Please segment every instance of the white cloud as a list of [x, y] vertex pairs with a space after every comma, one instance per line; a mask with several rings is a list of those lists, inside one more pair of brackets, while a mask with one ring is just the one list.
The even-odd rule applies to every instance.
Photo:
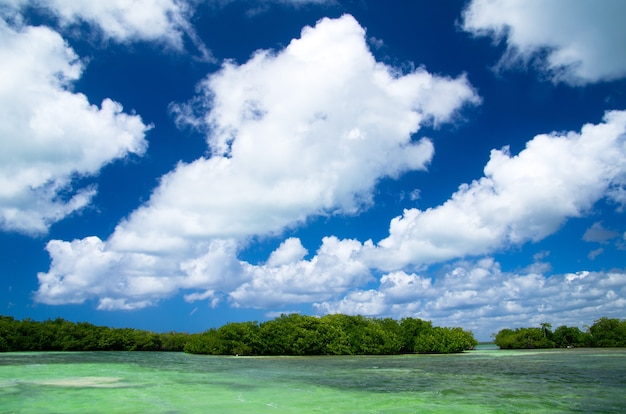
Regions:
[[[343, 299], [333, 302], [314, 303], [314, 306], [320, 314], [334, 314], [338, 313], [352, 315], [375, 316], [387, 314], [387, 306], [385, 302], [385, 296], [374, 289], [365, 291], [359, 290], [349, 292]], [[415, 316], [412, 313], [411, 317]]]
[[521, 326], [537, 326], [545, 321], [551, 323], [555, 329], [558, 325], [581, 326], [603, 316], [621, 317], [626, 307], [626, 273], [618, 271], [612, 272], [579, 272], [570, 274], [547, 276], [535, 273], [510, 274], [502, 272], [498, 263], [488, 257], [475, 262], [460, 262], [451, 267], [449, 271], [436, 279], [400, 272], [395, 272], [382, 276], [378, 289], [351, 291], [339, 300], [316, 303], [315, 307], [320, 314], [331, 313], [362, 314], [377, 316], [383, 315], [398, 318], [409, 316], [432, 320], [434, 324], [444, 326], [461, 326], [474, 332], [480, 340], [486, 340], [500, 329]]
[[272, 252], [267, 262], [268, 266], [275, 267], [283, 265], [287, 265], [302, 260], [308, 252], [302, 245], [300, 239], [296, 238], [290, 238], [281, 243], [278, 249]]
[[97, 308], [99, 310], [128, 310], [126, 311], [141, 309], [152, 305], [152, 302], [148, 301], [143, 301], [128, 303], [126, 299], [114, 299], [106, 297], [101, 299]]
[[334, 237], [325, 237], [316, 255], [310, 260], [302, 260], [273, 266], [269, 264], [256, 266], [246, 264], [246, 271], [249, 275], [249, 281], [243, 284], [229, 294], [230, 301], [237, 307], [254, 307], [265, 308], [278, 307], [290, 304], [311, 302], [325, 300], [347, 291], [353, 286], [359, 286], [371, 280], [370, 270], [357, 258], [362, 244], [355, 240], [339, 240]]
[[467, 256], [486, 254], [509, 246], [542, 239], [556, 231], [567, 218], [583, 216], [601, 197], [610, 196], [612, 187], [623, 188], [626, 169], [626, 111], [614, 111], [606, 114], [602, 123], [585, 125], [579, 133], [539, 135], [528, 142], [525, 149], [515, 156], [510, 155], [507, 148], [492, 151], [490, 159], [484, 169], [485, 177], [463, 185], [443, 205], [425, 210], [409, 209], [391, 221], [388, 237], [378, 243], [377, 248], [366, 252], [366, 258], [373, 266], [389, 270], [400, 269], [408, 265], [418, 266]]
[[[175, 170], [164, 176], [148, 202], [119, 224], [102, 248], [122, 263], [101, 272], [102, 279], [110, 280], [110, 271], [121, 286], [131, 286], [137, 274], [173, 281], [169, 292], [155, 290], [140, 292], [137, 288], [131, 301], [157, 300], [181, 289], [200, 289], [206, 298], [215, 298], [220, 290], [231, 292], [233, 304], [255, 306], [325, 297], [329, 291], [335, 294], [369, 277], [369, 270], [352, 258], [361, 243], [327, 238], [314, 260], [302, 261], [305, 250], [295, 239], [287, 242], [273, 254], [267, 266], [256, 267], [236, 260], [237, 244], [249, 236], [271, 234], [301, 223], [312, 215], [356, 213], [371, 204], [371, 192], [381, 177], [396, 177], [406, 171], [424, 169], [433, 154], [433, 144], [427, 139], [415, 140], [414, 135], [424, 123], [437, 124], [451, 120], [462, 105], [480, 101], [464, 76], [454, 79], [433, 76], [422, 69], [400, 76], [397, 70], [375, 61], [367, 47], [364, 31], [350, 15], [335, 20], [325, 19], [305, 30], [282, 51], [259, 51], [243, 66], [228, 61], [222, 69], [202, 82], [196, 105], [211, 110], [187, 121], [206, 128], [211, 157], [177, 165]], [[86, 261], [81, 252], [72, 251], [81, 241], [65, 244], [67, 251], [55, 248], [60, 241], [51, 241], [47, 248], [53, 259], [49, 272], [40, 274], [41, 284], [37, 299], [44, 302], [62, 301], [74, 287], [65, 284], [65, 274], [78, 274], [78, 268], [60, 268], [57, 263]], [[84, 283], [101, 290], [90, 292], [91, 297], [127, 298], [123, 290], [90, 279]], [[261, 288], [276, 294], [262, 298], [253, 296]], [[63, 287], [63, 295], [57, 296], [46, 285]], [[145, 257], [152, 258], [160, 267], [142, 264]], [[178, 114], [185, 119], [191, 112], [179, 107]], [[188, 299], [199, 298], [190, 292]]]
[[104, 2], [96, 2], [88, 0], [48, 0], [50, 5], [66, 22], [71, 23], [81, 20], [95, 23], [103, 30], [104, 34], [118, 41], [124, 41], [128, 39], [143, 39], [148, 40], [165, 39], [178, 48], [182, 48], [182, 41], [181, 24], [184, 24], [183, 10], [181, 7], [184, 3], [173, 0], [137, 0], [130, 2], [123, 0], [111, 0]]
[[71, 92], [71, 84], [81, 77], [82, 65], [74, 52], [57, 33], [44, 27], [25, 27], [18, 30], [9, 27], [0, 19], [0, 61], [4, 62], [0, 67], [0, 106], [4, 109], [0, 115], [0, 141], [3, 149], [0, 155], [0, 229], [29, 233], [44, 233], [51, 224], [88, 205], [95, 192], [95, 187], [72, 189], [73, 178], [96, 174], [105, 164], [131, 154], [143, 154], [147, 145], [144, 136], [149, 127], [143, 124], [140, 117], [123, 113], [121, 105], [108, 99], [104, 100], [100, 107], [90, 104], [84, 95]]
[[507, 39], [507, 52], [500, 63], [506, 67], [520, 61], [527, 62], [537, 58], [541, 66], [553, 80], [566, 82], [574, 85], [620, 78], [626, 75], [626, 56], [623, 52], [623, 46], [626, 42], [626, 27], [623, 23], [623, 17], [626, 13], [626, 2], [619, 0], [606, 0], [599, 2], [588, 0], [552, 0], [547, 2], [540, 0], [473, 0], [464, 11], [463, 29], [481, 36], [490, 36], [497, 40]]
[[55, 271], [45, 274], [39, 274], [39, 287], [35, 299], [48, 304], [83, 303], [86, 299], [98, 294], [115, 288], [115, 282], [110, 278], [100, 277], [112, 269], [112, 265], [119, 259], [119, 254], [104, 251], [104, 246], [101, 240], [96, 237], [89, 237], [81, 240], [76, 240], [71, 243], [57, 240], [49, 242], [46, 248], [53, 259], [52, 267]]
[[[183, 272], [184, 276], [179, 282], [182, 288], [191, 289], [206, 289], [205, 295], [209, 295], [208, 291], [231, 291], [249, 280], [249, 276], [245, 272], [245, 263], [241, 262], [237, 259], [237, 244], [235, 240], [214, 240], [209, 245], [204, 254], [181, 262], [180, 268]], [[194, 296], [189, 294], [187, 299], [191, 301]]]
[[[493, 151], [482, 179], [463, 186], [443, 205], [424, 211], [412, 209], [391, 221], [390, 236], [377, 244], [367, 243], [355, 250], [355, 257], [374, 267], [393, 269], [417, 267], [467, 256], [477, 256], [530, 240], [540, 240], [555, 231], [566, 219], [586, 214], [601, 197], [612, 198], [613, 188], [624, 188], [623, 174], [626, 168], [626, 112], [607, 112], [602, 123], [585, 125], [580, 132], [540, 135], [528, 142], [525, 150], [513, 157], [506, 151]], [[399, 270], [382, 275], [378, 289], [363, 290], [356, 288], [337, 298], [318, 302], [314, 306], [319, 313], [341, 313], [396, 317], [415, 316], [446, 326], [461, 326], [473, 330], [481, 340], [505, 327], [551, 322], [555, 327], [559, 325], [580, 326], [602, 316], [621, 317], [626, 307], [626, 273], [621, 271], [603, 272], [584, 271], [562, 275], [545, 275], [551, 265], [541, 262], [549, 253], [543, 252], [534, 256], [535, 262], [519, 273], [503, 273], [499, 264], [490, 258], [454, 264], [445, 274], [434, 278]], [[587, 237], [596, 240], [615, 236], [598, 224]]]
[[[104, 37], [120, 42], [139, 40], [155, 41], [162, 41], [178, 49], [183, 49], [183, 35], [190, 28], [186, 18], [188, 3], [183, 1], [169, 0], [111, 0], [103, 1], [81, 0], [14, 0], [7, 3], [14, 9], [29, 5], [47, 8], [58, 16], [64, 26], [87, 22], [100, 28]], [[6, 0], [1, 1], [6, 4]]]

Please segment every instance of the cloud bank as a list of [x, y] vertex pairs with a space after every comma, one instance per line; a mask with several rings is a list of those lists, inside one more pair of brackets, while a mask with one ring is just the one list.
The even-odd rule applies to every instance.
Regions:
[[[258, 307], [274, 307], [306, 302], [316, 296], [334, 296], [335, 299], [318, 301], [313, 308], [321, 314], [340, 313], [401, 317], [412, 315], [454, 326], [459, 325], [473, 329], [485, 339], [502, 327], [528, 320], [540, 323], [542, 318], [576, 326], [607, 314], [619, 316], [626, 304], [625, 274], [623, 270], [556, 275], [549, 275], [550, 267], [540, 254], [526, 272], [510, 273], [502, 272], [499, 264], [489, 257], [479, 258], [530, 241], [538, 241], [555, 232], [569, 218], [588, 214], [598, 200], [612, 197], [612, 188], [626, 186], [626, 110], [606, 113], [602, 123], [585, 125], [577, 132], [538, 135], [527, 143], [526, 149], [514, 156], [503, 150], [494, 150], [485, 168], [485, 177], [460, 187], [445, 204], [423, 211], [412, 208], [390, 222], [390, 236], [376, 243], [326, 237], [321, 247], [311, 259], [304, 259], [307, 253], [298, 239], [289, 239], [272, 254], [266, 264], [254, 266], [246, 263], [242, 266], [249, 280], [227, 295], [235, 306]], [[428, 277], [407, 273], [407, 269], [425, 269], [429, 264], [453, 261], [465, 257], [479, 257], [454, 264], [444, 275]], [[376, 270], [390, 271], [380, 277], [378, 290], [356, 288], [371, 282]], [[595, 240], [608, 238], [598, 225], [586, 237]], [[337, 268], [333, 257], [340, 258], [345, 267]], [[347, 293], [336, 296], [342, 289]]]
[[444, 204], [427, 210], [409, 209], [391, 221], [388, 237], [380, 242], [371, 257], [376, 267], [391, 270], [411, 265], [429, 264], [467, 256], [486, 254], [528, 241], [538, 241], [553, 233], [569, 218], [580, 217], [589, 211], [598, 200], [605, 197], [619, 205], [621, 201], [612, 196], [626, 187], [626, 111], [613, 111], [606, 114], [602, 123], [584, 125], [580, 132], [556, 133], [539, 135], [530, 140], [519, 154], [512, 156], [507, 148], [492, 151], [490, 159], [484, 169], [485, 177], [463, 185]]
[[378, 316], [389, 315], [399, 318], [411, 316], [434, 321], [445, 326], [461, 326], [472, 331], [483, 341], [501, 329], [537, 325], [550, 320], [554, 325], [581, 326], [602, 316], [622, 318], [626, 302], [626, 272], [619, 270], [608, 272], [594, 272], [584, 271], [559, 275], [549, 275], [533, 272], [506, 273], [502, 271], [499, 263], [488, 257], [475, 261], [463, 261], [451, 265], [445, 273], [435, 278], [399, 271], [382, 275], [377, 289], [353, 290], [339, 300], [316, 303], [314, 307], [319, 314], [340, 313]]
[[[338, 19], [323, 19], [314, 27], [308, 27], [282, 51], [259, 51], [243, 66], [227, 61], [218, 72], [209, 76], [199, 85], [200, 95], [191, 103], [174, 107], [179, 120], [206, 130], [210, 155], [189, 163], [181, 163], [163, 178], [148, 202], [119, 224], [107, 242], [93, 237], [69, 242], [52, 239], [47, 247], [53, 261], [49, 272], [39, 274], [40, 286], [35, 299], [45, 303], [79, 303], [88, 298], [100, 298], [100, 308], [144, 306], [181, 289], [198, 289], [206, 292], [189, 298], [208, 298], [212, 291], [240, 290], [231, 298], [243, 302], [256, 283], [266, 283], [255, 277], [259, 270], [235, 259], [239, 243], [254, 235], [277, 234], [286, 227], [299, 225], [313, 215], [354, 214], [370, 206], [375, 185], [382, 177], [397, 177], [406, 171], [425, 169], [433, 154], [433, 143], [426, 138], [414, 139], [422, 124], [437, 125], [451, 120], [462, 106], [480, 101], [465, 77], [451, 78], [435, 76], [421, 69], [405, 74], [376, 61], [368, 49], [364, 30], [350, 15]], [[337, 287], [317, 289], [334, 293], [370, 276], [362, 264], [351, 265], [338, 262], [337, 257], [350, 258], [354, 243], [327, 238], [318, 253], [317, 264], [309, 265], [310, 278], [301, 282], [308, 287], [331, 266], [349, 266], [345, 277], [353, 282], [337, 282]], [[273, 269], [282, 266], [283, 271], [271, 271], [288, 281], [297, 276], [284, 260], [302, 251], [290, 243], [272, 257]], [[103, 266], [80, 267], [90, 261]], [[303, 287], [292, 297], [300, 297]]]
[[501, 67], [509, 67], [519, 63], [527, 64], [534, 61], [554, 81], [578, 85], [595, 82], [615, 80], [626, 75], [626, 56], [623, 52], [623, 46], [626, 42], [626, 28], [623, 23], [623, 17], [626, 13], [626, 3], [620, 0], [607, 0], [600, 2], [581, 0], [555, 0], [547, 2], [539, 0], [473, 0], [463, 12], [463, 29], [479, 36], [488, 36], [497, 41], [506, 40], [507, 50], [500, 63]]
[[[539, 257], [527, 272], [505, 273], [490, 257], [458, 263], [442, 276], [435, 278], [425, 277], [406, 269], [424, 269], [428, 264], [484, 255], [532, 240], [539, 240], [553, 233], [567, 218], [583, 215], [601, 198], [610, 197], [612, 187], [626, 185], [626, 111], [608, 112], [602, 123], [584, 125], [581, 131], [535, 136], [517, 156], [494, 150], [485, 170], [486, 176], [462, 187], [443, 205], [423, 211], [409, 210], [391, 221], [389, 236], [378, 243], [326, 237], [312, 258], [297, 238], [286, 239], [261, 265], [237, 259], [238, 243], [235, 239], [207, 240], [208, 247], [195, 257], [168, 255], [166, 251], [144, 253], [109, 248], [113, 244], [93, 237], [72, 242], [52, 241], [47, 246], [53, 260], [50, 272], [40, 274], [39, 300], [46, 303], [80, 303], [89, 298], [100, 298], [100, 309], [130, 309], [146, 306], [179, 290], [190, 291], [184, 298], [190, 302], [207, 299], [213, 307], [225, 299], [231, 306], [273, 309], [314, 302], [316, 311], [401, 317], [410, 314], [448, 324], [459, 324], [474, 329], [486, 338], [487, 330], [519, 320], [543, 318], [576, 325], [600, 316], [618, 314], [626, 304], [623, 270], [555, 275], [544, 274], [549, 268]], [[380, 277], [378, 289], [362, 289], [375, 280], [374, 275], [378, 270], [389, 270]], [[598, 226], [587, 238], [598, 240]], [[200, 249], [203, 243], [196, 243], [193, 248]]]

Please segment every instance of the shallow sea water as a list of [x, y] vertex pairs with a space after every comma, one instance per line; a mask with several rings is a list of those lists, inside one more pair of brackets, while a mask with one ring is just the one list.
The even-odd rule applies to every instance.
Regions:
[[0, 353], [0, 413], [346, 413], [626, 413], [626, 349], [584, 349], [517, 351], [480, 349], [461, 354], [449, 355], [365, 356], [353, 357], [223, 357], [190, 355], [182, 353], [134, 352], [44, 353]]

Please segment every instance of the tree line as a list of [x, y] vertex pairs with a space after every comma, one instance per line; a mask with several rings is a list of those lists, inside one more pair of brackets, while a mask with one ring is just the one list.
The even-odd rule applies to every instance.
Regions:
[[319, 317], [289, 314], [261, 323], [255, 322], [234, 322], [196, 334], [172, 332], [163, 333], [127, 328], [113, 328], [98, 326], [83, 322], [75, 323], [60, 318], [39, 322], [28, 319], [20, 321], [8, 316], [0, 316], [0, 351], [182, 351], [195, 354], [226, 355], [385, 355], [409, 353], [456, 353], [471, 349], [478, 343], [472, 333], [459, 328], [434, 327], [431, 322], [413, 318], [405, 318], [399, 321], [389, 318], [382, 319], [336, 314]]
[[0, 352], [13, 351], [183, 351], [190, 334], [173, 332], [165, 333], [155, 333], [150, 331], [127, 328], [113, 328], [98, 326], [83, 322], [79, 323], [70, 322], [60, 318], [40, 322], [29, 319], [19, 321], [9, 316], [0, 316]]
[[433, 327], [431, 322], [413, 318], [405, 318], [399, 321], [389, 318], [372, 318], [339, 314], [331, 314], [320, 317], [316, 317], [297, 314], [284, 315], [263, 323], [252, 322], [230, 323], [216, 329], [211, 329], [200, 334], [191, 335], [185, 347], [186, 352], [197, 354], [224, 355], [384, 355], [414, 353], [456, 353], [471, 349], [478, 343], [471, 332], [458, 328]]
[[502, 329], [494, 336], [494, 342], [502, 349], [560, 348], [573, 347], [626, 347], [626, 320], [603, 317], [596, 321], [583, 332], [577, 327], [559, 326], [552, 332], [552, 324], [544, 323], [537, 327], [528, 327], [513, 329]]

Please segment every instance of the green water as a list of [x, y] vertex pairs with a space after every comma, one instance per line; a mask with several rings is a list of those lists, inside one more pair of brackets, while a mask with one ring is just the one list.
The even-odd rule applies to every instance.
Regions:
[[479, 350], [457, 355], [423, 355], [380, 357], [282, 357], [260, 358], [199, 356], [176, 353], [105, 352], [97, 353], [0, 353], [0, 413], [317, 413], [626, 413], [626, 350], [571, 349], [567, 350], [519, 351]]

